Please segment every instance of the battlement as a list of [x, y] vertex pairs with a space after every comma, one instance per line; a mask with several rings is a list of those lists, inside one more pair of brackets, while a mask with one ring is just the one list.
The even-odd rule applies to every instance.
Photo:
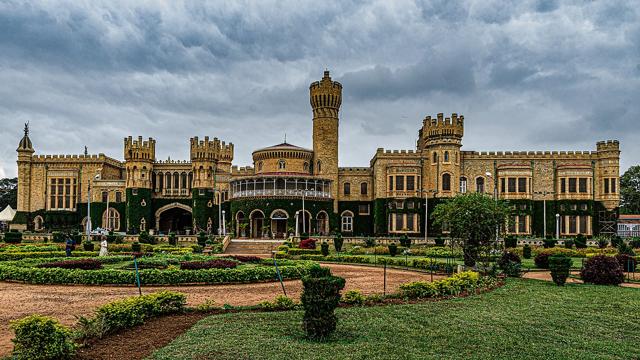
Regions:
[[371, 170], [371, 168], [367, 167], [340, 167], [339, 169], [339, 173], [344, 174], [351, 174], [366, 175], [370, 174]]
[[237, 165], [233, 165], [235, 166], [232, 166], [231, 171], [232, 176], [247, 176], [254, 175], [254, 168], [250, 166], [238, 167]]
[[601, 141], [597, 142], [596, 146], [598, 152], [611, 151], [619, 151], [619, 141], [617, 140], [607, 140], [605, 141]]
[[112, 166], [117, 168], [122, 167], [122, 162], [107, 156], [102, 153], [97, 154], [90, 154], [86, 155], [82, 154], [52, 154], [32, 155], [32, 162], [37, 163], [87, 163], [91, 162], [96, 163], [104, 163]]
[[141, 135], [135, 141], [132, 136], [128, 137], [124, 138], [124, 156], [125, 160], [129, 161], [133, 160], [154, 161], [155, 157], [155, 149], [156, 141], [151, 137], [144, 141]]
[[207, 136], [205, 136], [204, 140], [199, 140], [198, 136], [190, 139], [190, 152], [192, 160], [209, 161], [215, 161], [232, 162], [234, 151], [234, 147], [233, 143], [227, 143], [216, 138], [212, 140]]
[[414, 150], [389, 150], [382, 148], [378, 148], [376, 152], [376, 156], [382, 156], [380, 155], [389, 156], [399, 156], [414, 155], [419, 154], [419, 152]]
[[441, 143], [454, 143], [460, 145], [464, 132], [464, 116], [456, 113], [452, 113], [451, 117], [447, 117], [445, 118], [443, 113], [438, 113], [434, 119], [430, 116], [425, 117], [422, 127], [419, 131], [418, 141], [417, 144], [419, 150], [429, 145], [435, 145]]
[[558, 157], [573, 158], [590, 158], [598, 153], [591, 151], [484, 151], [480, 152], [476, 151], [463, 151], [462, 153], [463, 159], [482, 158], [507, 158], [511, 159], [515, 158], [532, 159], [546, 158], [551, 159]]
[[324, 71], [324, 76], [322, 80], [311, 83], [310, 88], [310, 101], [313, 111], [314, 117], [337, 117], [337, 113], [341, 105], [342, 97], [342, 85], [338, 82], [332, 81], [328, 71]]

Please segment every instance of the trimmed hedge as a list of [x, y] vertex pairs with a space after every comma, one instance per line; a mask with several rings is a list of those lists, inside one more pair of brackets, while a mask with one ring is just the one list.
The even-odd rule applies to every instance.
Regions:
[[[25, 259], [42, 258], [65, 257], [65, 251], [45, 251], [43, 252], [0, 252], [0, 261], [11, 261]], [[72, 257], [98, 257], [98, 252], [77, 251], [72, 251]]]
[[292, 256], [305, 255], [319, 255], [321, 254], [321, 250], [312, 249], [292, 248], [288, 250], [288, 254]]
[[238, 262], [230, 260], [224, 259], [214, 259], [216, 260], [202, 261], [189, 261], [180, 263], [180, 270], [190, 270], [213, 269], [234, 269], [238, 266]]
[[374, 264], [382, 265], [386, 263], [387, 265], [416, 268], [426, 270], [431, 270], [441, 272], [452, 272], [455, 265], [429, 258], [406, 258], [402, 257], [394, 258], [382, 257], [378, 258], [367, 256], [358, 256], [354, 255], [340, 256], [327, 256], [325, 257], [321, 255], [304, 255], [299, 257], [302, 260], [308, 260], [328, 262], [346, 263], [365, 264]]
[[473, 292], [480, 289], [496, 285], [495, 279], [488, 277], [481, 277], [477, 272], [468, 271], [455, 274], [448, 278], [431, 282], [414, 282], [401, 284], [399, 295], [404, 298], [412, 299], [429, 298], [456, 295], [467, 292]]
[[100, 261], [93, 259], [79, 259], [75, 260], [70, 260], [50, 262], [38, 265], [37, 267], [42, 268], [55, 268], [72, 269], [91, 270], [95, 270], [102, 269], [102, 264]]
[[72, 332], [53, 318], [37, 315], [32, 315], [22, 319], [10, 322], [11, 329], [15, 331], [14, 347], [12, 355], [12, 359], [37, 360], [48, 360], [71, 359], [75, 352], [76, 346], [72, 340]]

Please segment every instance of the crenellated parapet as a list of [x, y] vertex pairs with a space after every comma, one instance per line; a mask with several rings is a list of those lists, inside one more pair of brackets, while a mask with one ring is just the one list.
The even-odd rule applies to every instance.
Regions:
[[233, 160], [234, 152], [234, 145], [231, 143], [227, 143], [216, 138], [212, 140], [207, 136], [201, 141], [197, 136], [190, 139], [190, 152], [192, 161], [211, 161], [230, 162]]
[[152, 138], [148, 138], [148, 140], [143, 140], [142, 135], [135, 139], [131, 136], [128, 137], [124, 139], [124, 157], [126, 161], [155, 161], [155, 149], [156, 141]]
[[436, 117], [427, 116], [423, 121], [422, 127], [419, 131], [418, 145], [418, 149], [423, 149], [431, 145], [444, 144], [456, 144], [461, 145], [462, 138], [464, 134], [464, 116], [456, 113], [452, 113], [451, 117], [447, 117], [445, 118], [443, 113], [438, 113]]
[[332, 81], [328, 71], [325, 71], [322, 80], [311, 83], [310, 88], [310, 101], [314, 118], [322, 118], [324, 117], [337, 118], [342, 98], [342, 85], [336, 81]]

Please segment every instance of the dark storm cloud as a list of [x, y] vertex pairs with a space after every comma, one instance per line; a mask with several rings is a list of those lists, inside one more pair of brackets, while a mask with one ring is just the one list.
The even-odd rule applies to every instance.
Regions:
[[435, 0], [363, 1], [259, 1], [171, 2], [149, 1], [0, 1], [0, 159], [0, 176], [15, 176], [15, 150], [24, 122], [31, 121], [33, 143], [38, 153], [80, 153], [86, 143], [91, 152], [103, 152], [121, 159], [123, 136], [152, 136], [158, 139], [158, 157], [187, 158], [189, 136], [215, 136], [235, 143], [237, 165], [250, 164], [253, 149], [287, 140], [302, 146], [311, 147], [311, 118], [308, 96], [309, 83], [320, 78], [325, 67], [345, 86], [340, 129], [341, 165], [365, 166], [378, 147], [413, 149], [423, 116], [455, 112], [466, 115], [465, 148], [479, 150], [592, 150], [599, 139], [620, 138], [623, 151], [623, 168], [640, 161], [637, 120], [640, 107], [640, 12], [636, 1], [478, 0], [455, 1]]

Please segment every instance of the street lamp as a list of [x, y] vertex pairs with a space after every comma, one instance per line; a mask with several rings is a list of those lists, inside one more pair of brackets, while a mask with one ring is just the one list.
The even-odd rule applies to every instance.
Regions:
[[226, 227], [225, 220], [225, 210], [222, 210], [222, 235], [225, 236], [226, 236]]
[[556, 239], [559, 239], [560, 233], [560, 214], [557, 213], [556, 216]]
[[425, 235], [424, 239], [426, 244], [428, 241], [428, 194], [430, 193], [434, 193], [434, 194], [438, 191], [434, 190], [426, 190], [424, 191], [425, 195]]
[[305, 206], [305, 196], [307, 191], [311, 191], [311, 189], [307, 189], [309, 188], [303, 190], [299, 190], [302, 194], [302, 232], [303, 234], [306, 233], [306, 223], [305, 219], [306, 215]]
[[[91, 179], [88, 184], [88, 192], [87, 213], [87, 220], [86, 227], [85, 232], [86, 230], [87, 241], [89, 241], [92, 228], [91, 219], [91, 209], [90, 211], [91, 205]], [[93, 179], [95, 180], [99, 180], [101, 176], [99, 175], [101, 174], [96, 174]]]

